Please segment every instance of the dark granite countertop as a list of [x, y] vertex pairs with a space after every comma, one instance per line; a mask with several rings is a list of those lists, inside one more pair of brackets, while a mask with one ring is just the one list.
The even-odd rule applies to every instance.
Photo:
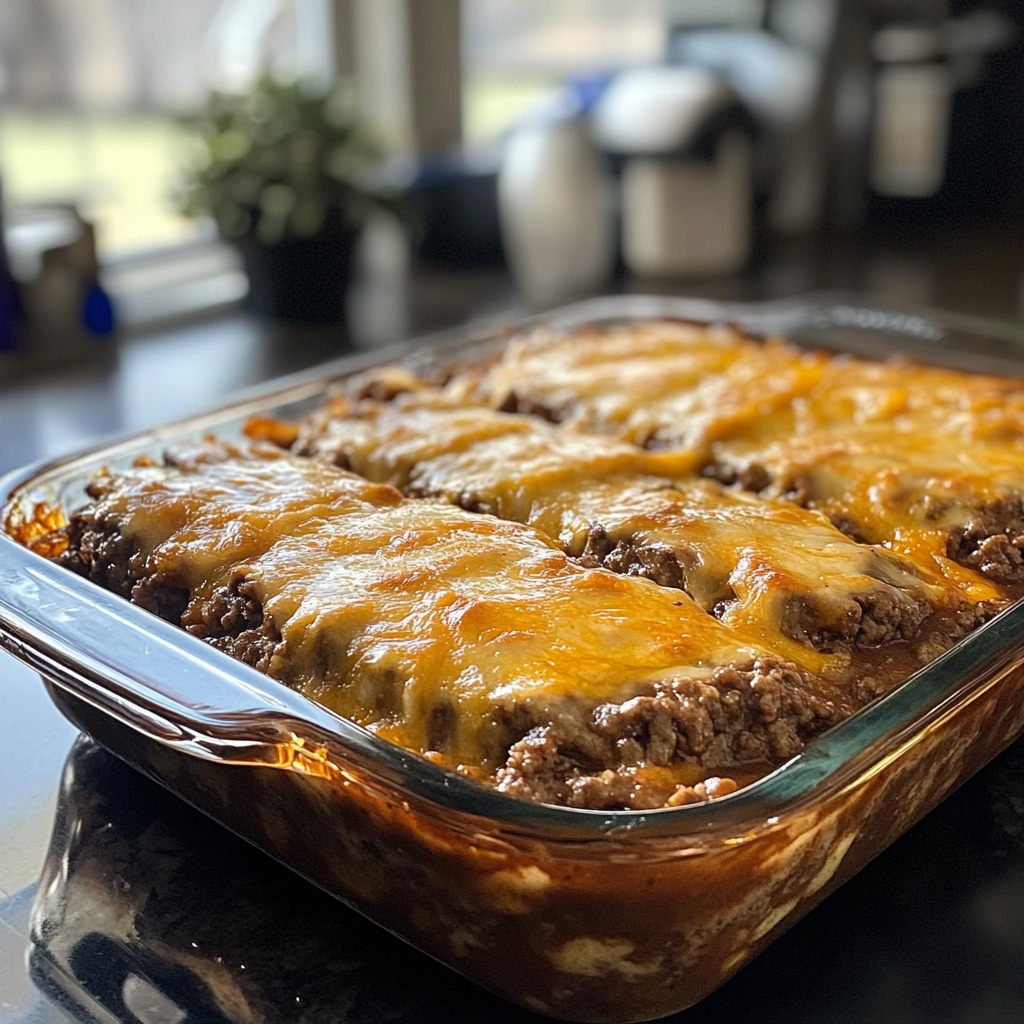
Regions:
[[[230, 1021], [373, 1022], [513, 1022], [541, 1019], [507, 1005], [408, 948], [217, 827], [89, 742], [81, 741], [50, 703], [36, 675], [5, 654], [0, 658], [0, 1024], [54, 1024], [68, 1019], [172, 1024]], [[1024, 741], [1018, 741], [716, 993], [678, 1019], [694, 1023], [715, 1021], [983, 1023], [1024, 1020]], [[331, 332], [270, 329], [234, 312], [200, 324], [165, 329], [124, 342], [112, 360], [0, 389], [0, 469], [70, 450], [99, 435], [149, 426], [202, 408], [245, 386], [338, 355], [343, 345]], [[864, 284], [863, 267], [857, 277], [800, 275], [777, 266], [757, 283], [685, 289], [728, 298], [760, 297], [807, 286]], [[979, 295], [960, 286], [947, 304], [967, 312], [1019, 317], [1020, 261], [1001, 289], [987, 278]], [[414, 305], [411, 327], [433, 328], [475, 309], [466, 282]], [[884, 278], [885, 256], [874, 267], [891, 286], [879, 290], [891, 299], [916, 265], [935, 273], [931, 256], [916, 264], [903, 252], [893, 278]], [[477, 292], [493, 310], [504, 290], [487, 276]]]

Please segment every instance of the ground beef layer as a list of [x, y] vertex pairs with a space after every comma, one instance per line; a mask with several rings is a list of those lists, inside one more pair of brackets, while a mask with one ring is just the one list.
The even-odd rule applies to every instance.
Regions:
[[707, 782], [681, 787], [666, 779], [659, 781], [646, 770], [685, 761], [707, 771], [727, 772], [735, 767], [779, 764], [800, 752], [809, 740], [837, 722], [841, 716], [834, 705], [808, 688], [806, 678], [793, 666], [768, 658], [747, 665], [720, 668], [706, 682], [689, 679], [671, 681], [650, 694], [618, 704], [606, 704], [588, 709], [564, 710], [548, 723], [535, 725], [510, 747], [508, 760], [497, 774], [499, 790], [536, 801], [579, 807], [645, 809], [707, 797]]

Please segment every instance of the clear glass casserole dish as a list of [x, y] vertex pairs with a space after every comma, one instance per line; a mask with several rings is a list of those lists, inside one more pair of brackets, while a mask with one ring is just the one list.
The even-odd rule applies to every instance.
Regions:
[[[826, 734], [769, 776], [715, 802], [640, 813], [575, 810], [520, 802], [443, 770], [387, 743], [139, 609], [43, 559], [0, 536], [0, 644], [40, 672], [59, 707], [86, 732], [154, 778], [358, 910], [472, 979], [526, 1007], [569, 1020], [606, 1021], [648, 1020], [682, 1009], [710, 992], [1024, 730], [1024, 643], [1020, 603], [1007, 609], [905, 683]], [[1017, 375], [1020, 338], [1010, 329], [823, 298], [759, 306], [723, 306], [698, 301], [625, 297], [579, 304], [541, 318], [559, 327], [661, 316], [731, 321], [754, 333], [781, 333], [801, 343], [872, 355], [908, 354], [918, 359]], [[293, 416], [321, 400], [333, 381], [367, 367], [366, 359], [276, 385], [208, 414], [8, 477], [1, 483], [4, 505], [29, 511], [39, 502], [74, 508], [91, 474], [211, 433], [230, 440], [250, 415]], [[501, 344], [502, 332], [467, 332], [407, 348], [401, 353], [419, 367], [479, 357]]]

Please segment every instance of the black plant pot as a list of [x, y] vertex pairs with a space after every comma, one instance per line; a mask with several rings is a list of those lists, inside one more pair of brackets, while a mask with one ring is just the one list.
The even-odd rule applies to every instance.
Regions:
[[337, 324], [344, 320], [348, 287], [352, 279], [359, 231], [352, 228], [335, 228], [307, 238], [291, 238], [267, 245], [250, 235], [236, 241], [250, 284], [245, 306], [254, 313], [273, 319], [320, 324]]

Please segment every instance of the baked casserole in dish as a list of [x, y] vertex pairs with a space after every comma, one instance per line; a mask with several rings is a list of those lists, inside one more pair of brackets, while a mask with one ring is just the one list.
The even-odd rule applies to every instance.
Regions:
[[[466, 337], [278, 387], [200, 418], [8, 479], [0, 573], [8, 591], [0, 615], [6, 645], [42, 671], [63, 711], [100, 742], [369, 916], [480, 983], [537, 1011], [577, 1021], [639, 1021], [675, 1012], [707, 994], [1024, 729], [1019, 598], [1024, 590], [1024, 400], [1013, 376], [925, 364], [927, 357], [957, 358], [956, 330], [939, 320], [826, 302], [718, 309], [680, 300], [619, 299], [580, 305], [495, 337]], [[915, 359], [874, 359], [783, 340], [779, 330], [805, 344], [899, 348]]]

